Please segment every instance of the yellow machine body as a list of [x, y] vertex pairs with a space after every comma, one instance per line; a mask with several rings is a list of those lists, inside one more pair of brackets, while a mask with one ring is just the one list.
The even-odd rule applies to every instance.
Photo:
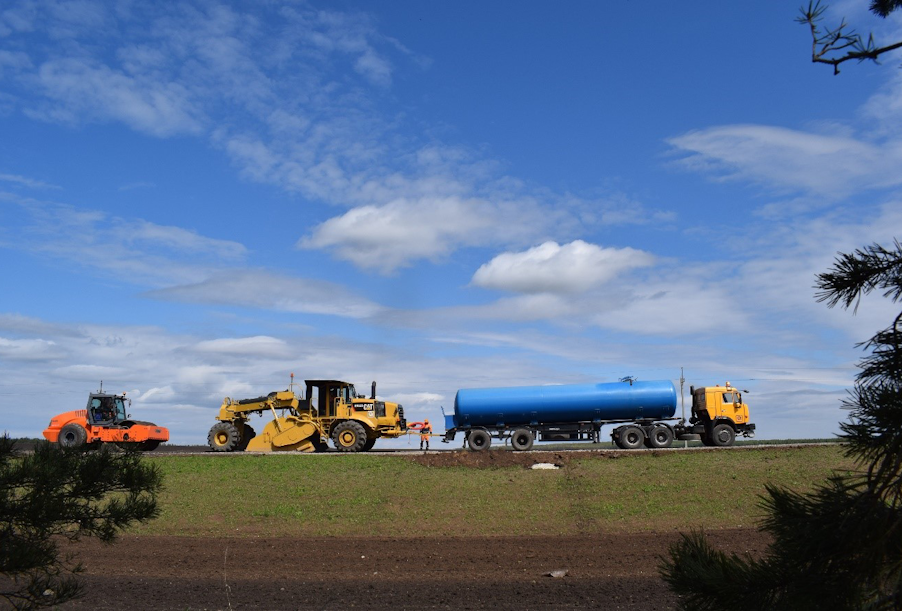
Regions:
[[[372, 397], [359, 396], [353, 384], [336, 380], [307, 380], [305, 397], [298, 397], [291, 389], [273, 392], [265, 396], [235, 401], [227, 397], [222, 403], [217, 419], [208, 436], [208, 445], [215, 451], [324, 451], [330, 439], [339, 451], [348, 452], [367, 451], [382, 437], [398, 437], [407, 431], [402, 405], [375, 399], [375, 382]], [[270, 414], [272, 418], [258, 435], [248, 423], [250, 415]]]

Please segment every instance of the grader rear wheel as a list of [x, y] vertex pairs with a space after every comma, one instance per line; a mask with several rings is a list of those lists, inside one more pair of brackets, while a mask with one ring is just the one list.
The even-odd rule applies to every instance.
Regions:
[[335, 448], [342, 452], [358, 452], [363, 450], [367, 439], [365, 428], [360, 423], [353, 421], [346, 421], [338, 424], [333, 431], [332, 437]]
[[241, 436], [237, 427], [233, 424], [229, 422], [218, 422], [212, 426], [208, 436], [208, 445], [213, 451], [222, 452], [230, 452], [236, 450], [239, 446], [241, 440]]

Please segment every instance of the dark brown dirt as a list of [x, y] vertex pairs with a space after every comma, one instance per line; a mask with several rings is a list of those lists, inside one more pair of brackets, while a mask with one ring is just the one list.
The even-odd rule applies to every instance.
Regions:
[[[141, 537], [125, 536], [112, 546], [86, 540], [73, 546], [86, 568], [81, 578], [87, 587], [84, 597], [61, 607], [70, 611], [96, 609], [198, 610], [203, 609], [327, 609], [620, 609], [637, 611], [675, 609], [676, 599], [657, 574], [659, 562], [678, 533], [578, 536], [572, 537], [449, 538], [445, 539], [369, 538], [326, 539]], [[710, 532], [711, 542], [724, 551], [757, 554], [765, 550], [766, 538], [757, 531], [744, 529]], [[548, 576], [553, 571], [567, 571], [564, 577]]]

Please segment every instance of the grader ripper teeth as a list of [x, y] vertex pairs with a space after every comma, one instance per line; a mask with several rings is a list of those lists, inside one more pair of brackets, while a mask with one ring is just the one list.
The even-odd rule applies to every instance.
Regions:
[[[405, 433], [407, 427], [403, 414], [403, 407], [395, 403], [379, 401], [375, 399], [375, 382], [371, 398], [358, 395], [353, 384], [335, 380], [307, 380], [304, 398], [296, 396], [291, 383], [288, 390], [272, 392], [265, 396], [235, 401], [227, 397], [223, 400], [217, 420], [208, 434], [208, 445], [214, 451], [224, 452], [239, 451], [293, 451], [306, 452], [325, 451], [330, 438], [338, 451], [345, 452], [368, 451], [379, 437], [397, 437]], [[268, 414], [273, 416], [258, 435], [248, 423], [251, 415]]]

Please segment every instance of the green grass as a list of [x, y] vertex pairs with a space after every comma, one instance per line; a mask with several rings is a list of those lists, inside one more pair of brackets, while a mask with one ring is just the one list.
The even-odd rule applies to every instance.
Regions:
[[427, 467], [401, 456], [331, 455], [148, 456], [164, 473], [166, 489], [161, 496], [162, 516], [128, 531], [135, 534], [254, 536], [460, 536], [687, 530], [693, 528], [719, 529], [755, 525], [762, 514], [758, 501], [765, 482], [806, 490], [836, 470], [853, 467], [837, 445], [781, 449], [772, 448], [707, 452], [619, 453], [615, 459], [591, 454], [569, 457], [564, 469], [543, 471], [516, 467], [497, 468]]

